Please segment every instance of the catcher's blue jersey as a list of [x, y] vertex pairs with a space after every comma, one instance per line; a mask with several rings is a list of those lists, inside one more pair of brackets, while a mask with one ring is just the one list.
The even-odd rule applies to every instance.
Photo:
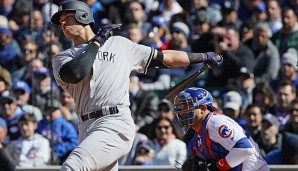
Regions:
[[214, 164], [218, 161], [223, 158], [228, 154], [238, 141], [249, 140], [246, 142], [237, 144], [237, 148], [241, 148], [241, 144], [243, 144], [243, 148], [248, 148], [245, 144], [250, 143], [252, 148], [254, 149], [254, 153], [250, 156], [243, 162], [239, 165], [229, 170], [232, 171], [242, 171], [265, 170], [269, 170], [267, 164], [260, 154], [259, 149], [257, 145], [252, 138], [247, 136], [241, 126], [232, 119], [226, 116], [221, 114], [209, 113], [205, 118], [202, 125], [201, 129], [196, 133], [188, 145], [188, 154], [191, 156], [197, 155], [206, 161], [210, 162]]

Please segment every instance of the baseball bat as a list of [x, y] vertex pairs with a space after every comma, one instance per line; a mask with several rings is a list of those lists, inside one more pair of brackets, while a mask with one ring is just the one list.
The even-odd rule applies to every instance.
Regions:
[[[170, 89], [168, 93], [166, 94], [164, 98], [168, 100], [171, 100], [182, 91], [187, 88], [194, 79], [201, 74], [210, 67], [206, 64], [206, 65], [192, 75], [185, 79], [180, 82]], [[222, 56], [218, 55], [216, 56], [218, 61], [220, 61], [222, 60]]]

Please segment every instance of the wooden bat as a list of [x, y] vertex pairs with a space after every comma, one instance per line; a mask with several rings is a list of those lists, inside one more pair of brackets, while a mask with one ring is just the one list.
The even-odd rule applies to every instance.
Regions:
[[188, 87], [193, 80], [199, 75], [209, 68], [206, 64], [205, 66], [200, 69], [200, 70], [196, 72], [192, 75], [186, 79], [183, 80], [170, 89], [169, 91], [164, 98], [168, 100], [172, 100], [173, 98], [187, 87]]
[[[206, 65], [199, 70], [189, 77], [183, 80], [170, 89], [168, 93], [166, 94], [164, 98], [168, 100], [171, 100], [182, 91], [187, 88], [190, 84], [197, 76], [201, 74], [210, 67], [207, 65]], [[222, 56], [218, 55], [218, 59], [216, 60], [220, 61], [222, 60]]]

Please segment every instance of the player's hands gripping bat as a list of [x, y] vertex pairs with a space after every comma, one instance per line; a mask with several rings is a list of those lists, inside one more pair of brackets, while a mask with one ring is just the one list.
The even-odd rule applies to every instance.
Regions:
[[99, 29], [99, 30], [96, 35], [91, 39], [94, 40], [95, 40], [99, 42], [101, 46], [105, 43], [105, 42], [112, 34], [112, 33], [121, 29], [122, 24], [109, 24], [111, 25], [107, 25]]
[[216, 54], [213, 52], [207, 52], [206, 55], [207, 56], [203, 62], [204, 62], [205, 66], [198, 71], [196, 72], [192, 75], [179, 83], [169, 90], [169, 91], [164, 98], [168, 100], [172, 100], [175, 96], [185, 89], [195, 78], [209, 68], [213, 68], [217, 67], [222, 63], [223, 59], [224, 58], [220, 55]]

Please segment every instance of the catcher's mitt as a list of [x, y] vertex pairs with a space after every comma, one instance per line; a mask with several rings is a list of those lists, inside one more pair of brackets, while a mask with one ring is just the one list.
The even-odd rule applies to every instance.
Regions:
[[208, 162], [205, 161], [200, 158], [195, 156], [196, 157], [188, 157], [188, 158], [183, 164], [181, 169], [183, 170], [181, 171], [208, 171], [207, 164], [208, 166]]

